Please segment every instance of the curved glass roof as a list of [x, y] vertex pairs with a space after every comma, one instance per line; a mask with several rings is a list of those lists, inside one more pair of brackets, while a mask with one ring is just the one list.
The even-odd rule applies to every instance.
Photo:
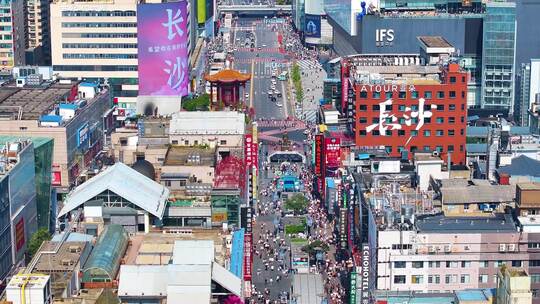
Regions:
[[83, 274], [83, 282], [109, 282], [114, 280], [118, 271], [121, 259], [127, 247], [129, 239], [127, 232], [121, 225], [109, 225], [99, 238], [89, 258], [84, 267]]

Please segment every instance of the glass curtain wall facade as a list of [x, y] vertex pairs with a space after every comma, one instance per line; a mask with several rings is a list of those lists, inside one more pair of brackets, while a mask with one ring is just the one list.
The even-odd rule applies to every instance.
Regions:
[[516, 102], [514, 112], [514, 117], [517, 123], [522, 126], [529, 126], [529, 119], [528, 115], [530, 95], [530, 83], [531, 69], [531, 65], [523, 63], [521, 66], [521, 70], [518, 78], [520, 86], [519, 91], [519, 96]]
[[10, 213], [10, 208], [8, 187], [9, 181], [9, 175], [5, 175], [0, 181], [0, 280], [5, 279], [11, 268], [13, 263], [12, 260], [12, 247], [11, 236]]
[[305, 0], [293, 0], [292, 3], [293, 16], [294, 20], [294, 24], [297, 30], [303, 31], [305, 27]]
[[488, 3], [486, 6], [486, 14], [484, 19], [483, 32], [482, 92], [482, 107], [489, 109], [508, 109], [513, 113], [514, 99], [514, 80], [515, 68], [514, 64], [515, 56], [515, 34], [516, 26], [515, 3]]

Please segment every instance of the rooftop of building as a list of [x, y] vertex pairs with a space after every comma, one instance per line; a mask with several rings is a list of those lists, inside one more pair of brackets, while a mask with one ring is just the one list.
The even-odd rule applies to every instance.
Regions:
[[175, 146], [170, 146], [165, 156], [164, 166], [215, 166], [216, 159], [215, 150], [207, 147], [197, 147]]
[[431, 48], [449, 48], [453, 47], [444, 37], [440, 36], [419, 36], [418, 39], [424, 46]]
[[30, 140], [17, 140], [12, 142], [5, 142], [2, 144], [0, 144], [0, 179], [4, 175], [8, 174], [21, 160], [21, 152], [26, 149], [31, 145], [33, 145]]
[[224, 69], [213, 75], [207, 75], [206, 74], [205, 79], [210, 82], [222, 83], [243, 82], [245, 82], [251, 79], [251, 75], [249, 74], [245, 74], [235, 70], [229, 69]]
[[[39, 258], [31, 272], [45, 273], [54, 272], [69, 272], [75, 270], [77, 263], [81, 257], [81, 254], [89, 243], [85, 242], [65, 242], [58, 247], [58, 251], [55, 254], [43, 253], [35, 258]], [[58, 246], [58, 242], [45, 241], [40, 250], [44, 252], [53, 251]]]
[[441, 214], [436, 215], [427, 215], [418, 217], [415, 223], [417, 230], [422, 233], [490, 233], [513, 232], [517, 231], [517, 227], [511, 215], [507, 214], [496, 214], [491, 217], [447, 217]]
[[540, 162], [524, 155], [519, 156], [511, 160], [511, 164], [506, 166], [502, 166], [496, 169], [498, 174], [507, 174], [511, 176], [527, 176], [540, 177]]
[[56, 105], [66, 101], [73, 87], [77, 85], [77, 82], [64, 83], [56, 82], [51, 83], [47, 82], [42, 85], [29, 87], [17, 87], [11, 84], [0, 87], [0, 116], [4, 119], [36, 120], [46, 113], [53, 111]]
[[540, 183], [534, 183], [530, 182], [532, 183], [523, 183], [517, 184], [517, 187], [521, 189], [522, 190], [540, 190]]
[[209, 134], [236, 135], [243, 135], [245, 131], [245, 115], [246, 114], [234, 111], [183, 111], [181, 112], [173, 113], [170, 124], [170, 134], [204, 135]]
[[8, 284], [6, 288], [9, 289], [14, 289], [19, 290], [23, 284], [25, 288], [29, 289], [36, 288], [40, 289], [44, 288], [50, 279], [50, 275], [40, 274], [15, 274], [11, 279]]
[[462, 204], [479, 203], [484, 204], [495, 203], [508, 203], [513, 202], [515, 195], [515, 186], [511, 185], [507, 185], [491, 184], [488, 180], [474, 179], [470, 180], [466, 179], [459, 179], [444, 179], [438, 180], [433, 185], [436, 191], [441, 194], [441, 200], [443, 204]]

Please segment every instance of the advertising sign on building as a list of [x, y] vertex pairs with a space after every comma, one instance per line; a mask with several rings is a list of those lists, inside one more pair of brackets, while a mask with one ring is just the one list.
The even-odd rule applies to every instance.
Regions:
[[24, 245], [25, 243], [25, 235], [24, 218], [20, 218], [20, 220], [16, 223], [15, 228], [15, 241], [17, 253]]
[[322, 175], [323, 155], [323, 135], [319, 134], [315, 136], [315, 153], [314, 157], [315, 161], [315, 175], [319, 177], [323, 176]]
[[240, 220], [241, 228], [245, 228], [246, 233], [252, 233], [252, 208], [249, 206], [245, 206], [240, 208], [241, 215]]
[[251, 134], [247, 134], [245, 135], [244, 154], [246, 168], [250, 168], [252, 167], [254, 163], [253, 154], [253, 139]]
[[347, 229], [348, 215], [348, 209], [346, 208], [340, 208], [339, 226], [340, 242], [341, 248], [347, 248], [348, 242], [348, 233]]
[[341, 155], [340, 140], [339, 138], [325, 138], [324, 151], [324, 160], [325, 176], [336, 176], [337, 172], [335, 171], [340, 167], [341, 163], [340, 157]]
[[370, 286], [369, 277], [370, 279], [371, 255], [370, 247], [367, 243], [363, 243], [361, 250], [361, 262], [359, 267], [360, 269], [360, 276], [359, 280], [360, 304], [370, 304]]
[[76, 136], [77, 147], [79, 147], [83, 145], [88, 139], [89, 137], [89, 127], [88, 123], [85, 123], [84, 125], [80, 127], [77, 131]]
[[321, 36], [321, 16], [319, 15], [314, 15], [306, 14], [305, 17], [305, 25], [304, 34], [307, 39], [309, 37], [314, 38], [320, 38]]
[[138, 63], [139, 95], [146, 96], [185, 96], [188, 92], [189, 75], [188, 66], [188, 35], [189, 37], [187, 1], [152, 4], [139, 4], [137, 8]]
[[245, 233], [244, 242], [244, 261], [243, 276], [245, 281], [251, 281], [252, 277], [252, 256], [251, 252], [252, 248], [252, 234], [250, 233]]
[[354, 271], [351, 273], [350, 282], [350, 299], [349, 303], [352, 304], [356, 304], [357, 286], [357, 275], [356, 271]]

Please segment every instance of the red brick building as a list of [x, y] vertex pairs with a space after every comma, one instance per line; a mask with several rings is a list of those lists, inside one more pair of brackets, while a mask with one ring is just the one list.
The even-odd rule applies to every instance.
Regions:
[[389, 83], [388, 78], [378, 84], [372, 82], [360, 81], [356, 82], [353, 77], [346, 77], [342, 80], [347, 81], [345, 88], [349, 85], [354, 89], [348, 91], [349, 102], [354, 101], [354, 123], [351, 124], [357, 146], [385, 146], [390, 155], [399, 157], [405, 154], [410, 159], [415, 152], [438, 152], [446, 162], [449, 151], [452, 164], [466, 164], [466, 150], [467, 90], [467, 73], [459, 68], [459, 64], [450, 64], [445, 68], [441, 68], [438, 79], [418, 76], [401, 79]]

